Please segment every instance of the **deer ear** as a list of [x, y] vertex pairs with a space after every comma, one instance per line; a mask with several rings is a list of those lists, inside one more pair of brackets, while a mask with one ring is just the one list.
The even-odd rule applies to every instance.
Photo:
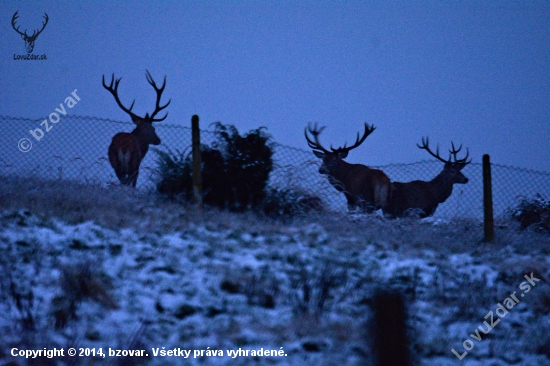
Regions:
[[323, 158], [325, 154], [319, 151], [313, 151], [314, 155], [319, 158]]
[[141, 124], [141, 123], [145, 120], [141, 118], [136, 116], [132, 116], [131, 118], [133, 122], [137, 125]]
[[344, 151], [342, 152], [341, 152], [337, 155], [342, 159], [343, 159], [347, 157], [348, 155], [348, 151]]

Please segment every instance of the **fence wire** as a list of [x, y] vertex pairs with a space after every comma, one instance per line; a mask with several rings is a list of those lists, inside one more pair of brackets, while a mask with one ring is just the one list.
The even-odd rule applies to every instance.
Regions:
[[[131, 132], [136, 125], [132, 123], [84, 116], [66, 116], [54, 124], [48, 121], [48, 127], [43, 123], [44, 119], [34, 119], [0, 116], [4, 131], [0, 148], [0, 174], [46, 178], [53, 181], [74, 180], [103, 185], [119, 184], [107, 159], [107, 150], [113, 136], [119, 132]], [[290, 147], [274, 142], [274, 169], [270, 177], [270, 185], [276, 188], [293, 189], [321, 198], [325, 206], [333, 210], [344, 211], [348, 208], [344, 195], [331, 186], [326, 177], [318, 173], [321, 160], [314, 157], [311, 151]], [[550, 199], [550, 173], [502, 165], [492, 164], [492, 182], [494, 213], [497, 218], [509, 215], [509, 210], [517, 205], [521, 199], [529, 199], [538, 195]], [[474, 162], [466, 166], [461, 172], [470, 179], [467, 184], [455, 184], [451, 197], [438, 207], [434, 217], [450, 219], [458, 217], [481, 219], [483, 215], [483, 190], [482, 165]], [[392, 181], [431, 180], [443, 169], [441, 162], [435, 160], [404, 164], [392, 164], [375, 167], [384, 171]], [[157, 147], [151, 146], [150, 150], [157, 148], [162, 150], [182, 153], [191, 151], [191, 131], [189, 127], [156, 123], [155, 128], [163, 143]], [[156, 154], [151, 150], [142, 161], [137, 187], [141, 189], [154, 188], [159, 180]], [[211, 145], [215, 140], [215, 133], [204, 129], [201, 133], [201, 143]], [[31, 143], [32, 147], [24, 153]]]

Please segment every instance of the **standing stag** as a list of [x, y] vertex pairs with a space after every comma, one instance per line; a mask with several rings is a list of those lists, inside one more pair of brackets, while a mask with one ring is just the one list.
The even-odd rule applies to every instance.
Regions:
[[[350, 210], [358, 208], [367, 212], [372, 212], [386, 206], [390, 187], [390, 181], [386, 174], [380, 170], [370, 168], [364, 165], [358, 164], [351, 164], [341, 160], [347, 157], [349, 151], [356, 148], [361, 145], [370, 134], [375, 130], [375, 126], [370, 126], [365, 122], [365, 131], [361, 138], [358, 132], [356, 141], [351, 147], [346, 146], [335, 149], [331, 147], [331, 152], [324, 148], [319, 141], [319, 135], [325, 127], [318, 128], [316, 123], [313, 129], [310, 124], [305, 131], [305, 137], [309, 147], [313, 149], [315, 156], [322, 159], [322, 164], [318, 172], [327, 175], [330, 183], [339, 191], [344, 193]], [[308, 135], [308, 131], [313, 137], [313, 142]]]
[[417, 180], [405, 183], [395, 182], [391, 183], [390, 201], [388, 206], [384, 213], [391, 217], [402, 217], [412, 213], [417, 213], [421, 218], [432, 216], [439, 204], [445, 202], [452, 193], [453, 184], [466, 184], [468, 179], [461, 171], [471, 160], [468, 161], [469, 153], [468, 149], [465, 157], [461, 159], [457, 159], [457, 154], [461, 151], [462, 145], [456, 150], [453, 142], [448, 161], [439, 156], [439, 145], [434, 153], [430, 150], [428, 138], [422, 138], [422, 145], [416, 145], [421, 149], [426, 150], [429, 154], [445, 164], [443, 169], [432, 181], [423, 181]]
[[131, 117], [132, 121], [136, 124], [136, 128], [130, 133], [121, 132], [116, 134], [113, 138], [108, 150], [108, 155], [110, 163], [114, 170], [121, 184], [135, 187], [138, 177], [140, 164], [147, 152], [150, 144], [154, 145], [158, 145], [162, 142], [156, 133], [152, 123], [162, 121], [167, 118], [168, 112], [163, 118], [155, 118], [156, 115], [170, 104], [170, 99], [164, 106], [160, 106], [160, 100], [166, 84], [166, 75], [162, 86], [158, 88], [149, 71], [146, 71], [147, 82], [155, 89], [157, 96], [155, 110], [150, 116], [148, 112], [143, 118], [131, 112], [135, 101], [135, 99], [128, 110], [121, 102], [118, 95], [118, 88], [121, 78], [115, 79], [113, 73], [109, 87], [105, 84], [104, 74], [102, 79], [103, 87], [109, 91], [114, 97], [119, 107]]

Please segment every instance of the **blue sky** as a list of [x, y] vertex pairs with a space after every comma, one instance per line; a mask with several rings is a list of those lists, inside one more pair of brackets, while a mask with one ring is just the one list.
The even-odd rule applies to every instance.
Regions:
[[[328, 126], [320, 138], [326, 145], [352, 143], [364, 122], [376, 124], [377, 129], [362, 146], [351, 152], [347, 160], [370, 165], [411, 162], [431, 158], [415, 145], [427, 134], [432, 144], [447, 148], [452, 140], [469, 148], [474, 160], [480, 163], [483, 152], [491, 154], [493, 162], [550, 172], [550, 2], [398, 1], [250, 1], [96, 2], [87, 3], [3, 1], [0, 5], [0, 69], [0, 115], [36, 118], [46, 117], [76, 88], [82, 100], [69, 113], [121, 120], [130, 120], [101, 85], [102, 74], [121, 76], [120, 97], [127, 106], [136, 98], [134, 111], [142, 115], [154, 107], [154, 92], [145, 80], [145, 70], [149, 69], [158, 83], [167, 74], [165, 100], [172, 98], [165, 124], [189, 125], [192, 114], [199, 114], [203, 128], [213, 121], [236, 125], [241, 132], [264, 125], [278, 143], [308, 149], [302, 131], [309, 121]], [[15, 61], [13, 54], [25, 54], [24, 42], [11, 27], [11, 18], [18, 9], [20, 30], [39, 28], [46, 12], [50, 21], [37, 40], [33, 54], [47, 54], [48, 61]], [[94, 126], [90, 126], [89, 138], [93, 138]]]

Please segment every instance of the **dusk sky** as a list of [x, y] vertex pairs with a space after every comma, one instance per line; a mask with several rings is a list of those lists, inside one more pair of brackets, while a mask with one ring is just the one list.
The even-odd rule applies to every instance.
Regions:
[[[528, 1], [266, 1], [64, 2], [45, 1], [37, 2], [3, 1], [0, 5], [0, 69], [0, 115], [31, 118], [45, 118], [76, 89], [81, 101], [68, 113], [130, 121], [101, 84], [101, 75], [121, 77], [120, 98], [128, 107], [135, 97], [134, 113], [152, 112], [156, 95], [144, 76], [147, 68], [159, 84], [166, 74], [168, 83], [162, 101], [172, 99], [165, 124], [189, 125], [192, 114], [199, 114], [203, 129], [215, 121], [234, 125], [242, 132], [265, 125], [277, 143], [308, 149], [302, 132], [309, 121], [328, 126], [320, 137], [325, 146], [351, 144], [366, 121], [378, 127], [362, 146], [350, 153], [347, 161], [373, 165], [413, 162], [432, 158], [415, 145], [427, 134], [434, 149], [438, 141], [443, 149], [450, 147], [450, 140], [468, 147], [475, 162], [480, 162], [483, 153], [490, 153], [493, 162], [550, 172], [550, 1]], [[14, 60], [14, 55], [26, 54], [25, 43], [11, 26], [12, 15], [19, 10], [17, 25], [31, 33], [40, 28], [46, 12], [50, 22], [37, 38], [33, 54], [47, 54], [46, 61]], [[93, 138], [95, 126], [90, 125], [88, 138]], [[16, 147], [17, 142], [1, 140]]]

